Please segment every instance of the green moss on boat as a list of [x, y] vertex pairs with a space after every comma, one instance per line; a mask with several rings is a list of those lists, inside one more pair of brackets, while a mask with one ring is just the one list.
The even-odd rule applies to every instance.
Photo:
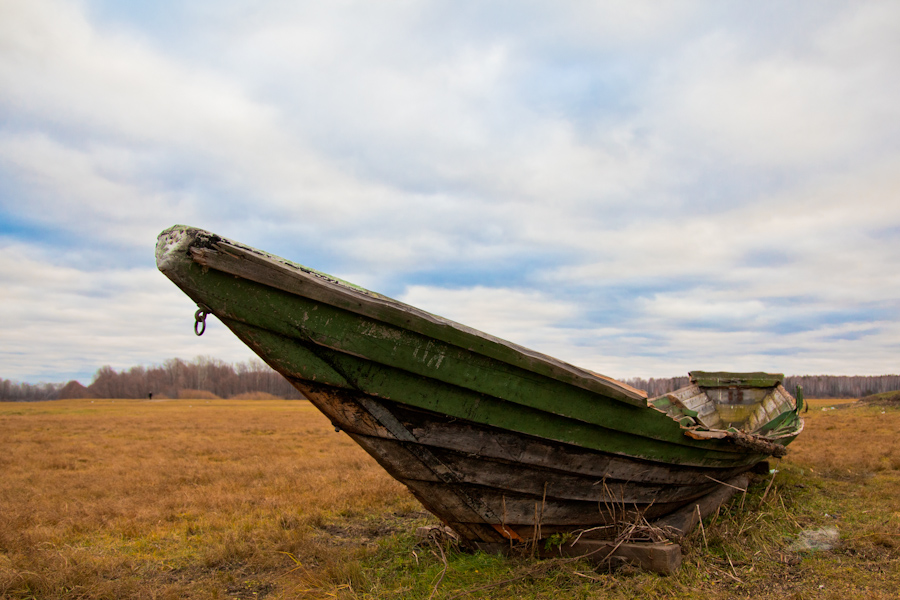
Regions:
[[651, 518], [666, 515], [713, 491], [721, 482], [746, 471], [769, 456], [779, 456], [802, 429], [798, 403], [781, 385], [781, 375], [693, 372], [691, 386], [655, 399], [622, 383], [428, 313], [328, 275], [199, 229], [178, 225], [160, 233], [156, 253], [158, 268], [205, 311], [213, 314], [399, 480], [430, 510], [469, 542], [495, 542], [603, 526], [621, 518], [625, 509]]

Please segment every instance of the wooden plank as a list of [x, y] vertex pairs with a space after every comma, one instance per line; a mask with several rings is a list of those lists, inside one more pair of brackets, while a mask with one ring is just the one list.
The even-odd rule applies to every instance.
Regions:
[[703, 419], [708, 419], [713, 415], [717, 414], [717, 409], [716, 405], [707, 398], [705, 402], [701, 404], [695, 406], [694, 410], [698, 413], [698, 418]]
[[675, 407], [682, 406], [697, 413], [695, 420], [705, 427], [711, 429], [721, 428], [723, 423], [718, 413], [716, 404], [706, 393], [703, 389], [696, 385], [692, 385], [668, 394], [668, 397], [672, 399], [673, 405], [672, 410], [668, 411], [671, 417], [678, 418]]
[[663, 574], [671, 574], [678, 571], [682, 563], [681, 545], [665, 542], [652, 543], [648, 542], [631, 542], [617, 543], [612, 541], [590, 540], [583, 539], [573, 544], [563, 544], [557, 549], [548, 551], [542, 550], [542, 556], [560, 555], [570, 557], [582, 557], [593, 565], [600, 565], [610, 563], [615, 566], [617, 562], [627, 562], [636, 565], [645, 570]]
[[779, 373], [749, 372], [750, 373], [718, 372], [693, 371], [689, 373], [691, 382], [703, 387], [727, 387], [731, 386], [740, 387], [758, 387], [762, 388], [773, 387], [782, 383], [784, 379], [784, 375]]
[[[381, 400], [419, 443], [429, 447], [434, 452], [441, 450], [455, 452], [468, 457], [501, 462], [516, 468], [543, 470], [587, 478], [593, 483], [605, 481], [611, 486], [622, 484], [642, 486], [685, 486], [708, 485], [709, 477], [722, 480], [732, 477], [747, 467], [715, 468], [696, 468], [643, 461], [609, 454], [509, 432]], [[377, 423], [354, 399], [359, 394], [307, 383], [298, 386], [311, 401], [336, 424], [350, 433], [367, 436], [390, 438], [391, 434]]]
[[705, 427], [709, 429], [724, 429], [724, 424], [720, 416], [717, 411], [715, 411], [703, 417], [698, 417], [698, 421]]
[[472, 485], [460, 484], [453, 489], [465, 489], [465, 493], [487, 506], [498, 516], [497, 521], [473, 520], [468, 508], [455, 499], [447, 496], [447, 486], [434, 482], [401, 480], [424, 497], [437, 498], [447, 507], [450, 515], [447, 519], [468, 522], [504, 523], [513, 526], [533, 527], [535, 523], [571, 531], [577, 529], [609, 524], [622, 519], [630, 521], [640, 512], [650, 519], [658, 518], [679, 508], [683, 503], [659, 503], [637, 507], [622, 504], [547, 498]]
[[678, 400], [681, 405], [682, 406], [701, 413], [703, 407], [711, 407], [714, 411], [714, 406], [710, 401], [706, 394], [701, 392]]
[[[678, 503], [687, 501], [713, 488], [715, 484], [706, 477], [702, 483], [683, 486], [667, 484], [638, 484], [633, 482], [613, 481], [570, 474], [557, 469], [543, 469], [520, 463], [512, 463], [428, 446], [424, 447], [447, 469], [451, 470], [460, 480], [466, 483], [541, 498], [544, 494], [552, 500], [575, 500], [592, 502], [619, 503], [644, 505], [652, 503]], [[395, 465], [395, 471], [402, 474], [402, 478], [436, 482], [441, 480], [431, 469], [424, 469], [414, 463], [408, 444], [394, 440], [374, 438], [354, 434], [352, 438], [382, 463]]]
[[750, 417], [747, 422], [746, 429], [749, 432], [755, 432], [783, 412], [781, 405], [777, 396], [777, 390], [773, 389], [770, 393], [766, 395], [756, 410]]
[[365, 435], [384, 438], [392, 437], [390, 431], [375, 419], [369, 412], [364, 410], [346, 391], [322, 386], [299, 385], [293, 384], [324, 414], [332, 421], [332, 425], [351, 434]]
[[776, 387], [776, 394], [782, 406], [786, 407], [784, 408], [796, 409], [796, 400], [781, 384]]
[[745, 467], [709, 468], [684, 467], [627, 458], [530, 437], [514, 435], [494, 428], [482, 427], [464, 422], [444, 423], [439, 427], [428, 427], [424, 424], [414, 425], [412, 430], [420, 441], [431, 446], [456, 449], [461, 452], [543, 468], [565, 470], [565, 472], [592, 477], [598, 481], [605, 478], [609, 482], [631, 482], [641, 484], [686, 485], [705, 483], [706, 474], [723, 480], [747, 468]]
[[674, 397], [680, 401], [704, 394], [703, 389], [702, 391], [698, 385], [691, 385], [669, 393], [668, 395]]

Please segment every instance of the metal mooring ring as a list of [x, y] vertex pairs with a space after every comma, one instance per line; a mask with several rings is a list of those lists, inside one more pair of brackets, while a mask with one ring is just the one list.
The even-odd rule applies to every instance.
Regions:
[[194, 331], [197, 336], [202, 336], [205, 331], [206, 327], [206, 318], [209, 313], [208, 309], [204, 307], [199, 307], [194, 316], [195, 320], [194, 327]]

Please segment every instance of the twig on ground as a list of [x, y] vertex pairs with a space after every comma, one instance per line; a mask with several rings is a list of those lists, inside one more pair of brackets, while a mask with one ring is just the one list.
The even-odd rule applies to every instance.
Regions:
[[706, 478], [725, 486], [742, 492], [748, 491], [744, 488], [738, 487], [719, 480], [709, 476], [710, 475], [705, 475]]
[[769, 483], [766, 488], [763, 495], [760, 500], [759, 505], [761, 506], [767, 497], [768, 493], [774, 482], [775, 476], [777, 473], [777, 469], [772, 468], [772, 476]]
[[429, 596], [429, 600], [433, 598], [437, 591], [449, 567], [448, 561], [441, 542], [433, 533], [429, 536], [429, 540], [437, 547], [440, 552], [440, 558], [443, 564], [443, 567], [439, 577], [433, 588], [431, 593]]
[[700, 510], [699, 505], [695, 505], [696, 510], [698, 518], [698, 523], [700, 527], [705, 548], [708, 552], [708, 543], [707, 538], [705, 533], [705, 529], [702, 522], [702, 516]]
[[737, 574], [733, 563], [727, 551], [725, 551], [725, 554], [732, 571], [732, 573], [737, 580]]
[[728, 577], [741, 584], [745, 584], [742, 580], [728, 572], [711, 565], [710, 564], [710, 568]]
[[787, 510], [784, 504], [782, 496], [778, 496], [779, 500], [786, 516], [793, 522], [798, 529], [802, 529], [801, 525], [797, 521]]
[[594, 582], [599, 582], [604, 580], [599, 577], [592, 575], [580, 572], [581, 571], [572, 570], [573, 575], [587, 579]]
[[599, 530], [611, 528], [615, 528], [615, 525], [604, 525], [582, 530], [579, 532], [574, 541], [572, 541], [570, 545], [574, 546], [581, 538], [584, 534]]

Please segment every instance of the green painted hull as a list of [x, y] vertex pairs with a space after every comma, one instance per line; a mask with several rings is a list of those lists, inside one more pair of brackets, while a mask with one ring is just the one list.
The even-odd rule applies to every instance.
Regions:
[[418, 497], [424, 505], [469, 540], [490, 542], [533, 535], [536, 518], [543, 534], [601, 525], [616, 519], [617, 506], [644, 511], [650, 517], [664, 515], [712, 491], [719, 482], [747, 470], [795, 437], [803, 423], [751, 448], [730, 437], [715, 438], [695, 423], [696, 435], [685, 435], [684, 414], [650, 404], [643, 394], [627, 386], [300, 266], [197, 229], [177, 225], [160, 234], [157, 249], [158, 268], [196, 302], [223, 322], [258, 355], [286, 378]]

